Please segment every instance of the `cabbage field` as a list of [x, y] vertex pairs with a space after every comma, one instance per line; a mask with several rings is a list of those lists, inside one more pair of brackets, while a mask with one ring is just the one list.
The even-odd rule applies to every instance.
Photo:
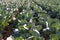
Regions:
[[0, 0], [0, 40], [4, 39], [5, 40], [6, 40], [6, 38], [10, 36], [11, 34], [14, 38], [14, 40], [60, 40], [60, 0]]

